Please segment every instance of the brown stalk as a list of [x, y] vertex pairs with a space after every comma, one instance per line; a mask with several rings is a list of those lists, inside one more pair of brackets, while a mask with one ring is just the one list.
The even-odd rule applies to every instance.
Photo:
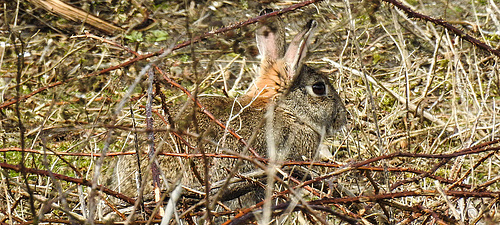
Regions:
[[[18, 165], [14, 165], [6, 163], [0, 162], [0, 167], [4, 169], [12, 170], [18, 172], [22, 172], [39, 175], [48, 177], [51, 174], [56, 178], [60, 180], [64, 180], [64, 181], [78, 184], [83, 185], [88, 187], [92, 187], [91, 181], [84, 179], [75, 178], [64, 175], [51, 172], [46, 170], [42, 170], [24, 167], [24, 168]], [[133, 205], [135, 202], [135, 200], [124, 195], [118, 192], [112, 190], [101, 185], [97, 185], [97, 189], [109, 195], [113, 196]]]

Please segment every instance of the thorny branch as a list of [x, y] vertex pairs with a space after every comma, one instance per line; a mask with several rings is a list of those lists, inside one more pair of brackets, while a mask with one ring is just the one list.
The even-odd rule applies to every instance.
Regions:
[[[316, 206], [336, 204], [343, 204], [361, 202], [378, 202], [382, 200], [389, 200], [395, 198], [400, 198], [413, 196], [438, 196], [437, 191], [431, 190], [422, 190], [418, 191], [406, 191], [390, 193], [384, 193], [368, 196], [364, 196], [337, 198], [322, 198], [319, 200], [308, 202], [314, 210]], [[425, 156], [425, 158], [451, 158], [469, 154], [474, 154], [491, 151], [497, 152], [500, 148], [490, 146], [500, 142], [500, 140], [495, 140], [490, 142], [485, 143], [458, 151], [454, 153], [433, 155], [429, 154], [408, 154], [404, 153], [398, 154], [391, 154], [379, 157], [381, 159], [387, 159], [397, 157], [414, 157], [416, 158]], [[470, 185], [463, 185], [456, 183], [455, 185], [471, 190], [469, 191], [461, 191], [449, 190], [444, 192], [449, 196], [461, 198], [473, 197], [482, 198], [496, 198], [500, 197], [500, 192], [495, 192], [480, 190], [472, 190]], [[448, 180], [439, 176], [431, 174], [427, 172], [408, 168], [387, 168], [388, 171], [395, 172], [408, 172], [418, 174], [426, 174], [427, 177], [438, 180], [443, 183], [452, 184], [457, 181]], [[356, 163], [353, 165], [362, 165], [357, 167], [347, 166], [353, 169], [364, 170], [368, 170], [378, 172], [383, 172], [384, 168], [372, 166], [364, 166], [374, 161], [372, 159]], [[58, 179], [87, 186], [91, 186], [90, 182], [84, 179], [74, 178], [59, 174], [51, 173]], [[254, 218], [248, 214], [259, 207], [264, 203], [263, 202], [244, 210], [234, 218], [239, 222]], [[333, 163], [290, 162], [285, 162], [284, 165], [309, 165], [340, 168], [346, 165], [341, 165]], [[135, 202], [134, 200], [117, 192], [111, 190], [103, 186], [99, 186], [98, 189], [105, 193], [121, 199], [131, 204]], [[293, 188], [304, 187], [313, 183], [324, 180], [331, 176], [331, 174], [327, 176], [321, 176], [301, 183]], [[25, 172], [43, 176], [49, 176], [49, 171], [28, 168], [24, 168]], [[61, 156], [88, 156], [97, 157], [99, 154], [67, 153], [51, 153]], [[23, 170], [20, 166], [4, 163], [0, 163], [1, 168], [17, 171]], [[199, 154], [163, 153], [165, 155], [179, 157], [203, 157]], [[205, 154], [206, 157], [236, 157], [230, 155], [212, 154]], [[6, 149], [0, 149], [0, 152], [11, 151], [19, 151], [22, 149], [14, 148], [8, 148]], [[290, 191], [288, 190], [275, 194], [275, 197], [286, 195]], [[26, 152], [42, 154], [39, 150], [25, 149]], [[114, 156], [121, 155], [133, 154], [134, 152], [115, 153]], [[298, 208], [293, 210], [300, 210], [300, 204]], [[484, 161], [486, 157], [483, 157], [481, 161]], [[487, 181], [488, 184], [495, 181]], [[438, 218], [443, 217], [437, 214]], [[488, 156], [492, 156], [491, 152]], [[343, 215], [338, 216], [343, 218]]]
[[[176, 45], [172, 50], [177, 50], [198, 42], [208, 37], [246, 26], [268, 18], [287, 13], [311, 4], [323, 1], [324, 0], [310, 0], [295, 4], [289, 7], [256, 17], [251, 18], [246, 21], [236, 23], [213, 31], [207, 32], [192, 39]], [[476, 39], [441, 19], [436, 19], [426, 15], [418, 13], [405, 6], [401, 3], [395, 0], [383, 0], [406, 12], [410, 18], [416, 18], [431, 22], [438, 25], [442, 26], [451, 31], [460, 37], [480, 48], [492, 53], [498, 57], [500, 57], [500, 51]], [[106, 39], [87, 33], [84, 35], [73, 36], [75, 37], [84, 37], [97, 39], [109, 44], [116, 46], [121, 46], [121, 48], [138, 57], [116, 66], [113, 66], [95, 73], [89, 74], [81, 78], [85, 78], [103, 74], [114, 70], [128, 66], [138, 61], [162, 54], [164, 50], [163, 49], [157, 52], [144, 55], [140, 55], [136, 52], [128, 48]], [[65, 82], [61, 81], [55, 82], [32, 92], [17, 99], [9, 100], [0, 105], [0, 109], [7, 107], [13, 104], [17, 101], [23, 101], [43, 91], [80, 78], [76, 77], [66, 80]]]
[[500, 49], [494, 49], [490, 46], [483, 42], [475, 38], [454, 26], [442, 19], [437, 19], [414, 11], [400, 2], [396, 0], [381, 0], [393, 5], [407, 14], [409, 18], [414, 18], [424, 20], [443, 27], [463, 39], [469, 42], [475, 46], [479, 48], [487, 51], [499, 57], [500, 57]]
[[[39, 175], [48, 177], [51, 174], [57, 179], [90, 187], [92, 186], [92, 182], [88, 180], [71, 177], [64, 175], [51, 172], [46, 170], [42, 170], [30, 168], [22, 167], [18, 165], [13, 165], [1, 162], [0, 163], [0, 167], [4, 169], [12, 170], [17, 172], [21, 172], [23, 171], [27, 173]], [[120, 199], [128, 203], [133, 205], [135, 202], [135, 200], [120, 193], [112, 190], [101, 185], [97, 185], [97, 189], [105, 193]]]

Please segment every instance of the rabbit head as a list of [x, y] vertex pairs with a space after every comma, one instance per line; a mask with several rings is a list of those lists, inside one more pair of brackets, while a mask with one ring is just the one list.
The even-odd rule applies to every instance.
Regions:
[[324, 137], [332, 135], [346, 123], [346, 112], [344, 104], [331, 84], [327, 76], [303, 64], [314, 30], [317, 26], [317, 22], [313, 20], [309, 21], [303, 30], [296, 35], [285, 52], [285, 43], [283, 25], [279, 18], [267, 21], [261, 22], [261, 26], [257, 29], [256, 34], [257, 45], [262, 57], [260, 73], [254, 84], [243, 98], [252, 99], [259, 103], [264, 103], [269, 107], [267, 111], [267, 120], [270, 125], [266, 130], [267, 146], [272, 142], [275, 148], [289, 158], [296, 159], [303, 155], [310, 155], [316, 151]]

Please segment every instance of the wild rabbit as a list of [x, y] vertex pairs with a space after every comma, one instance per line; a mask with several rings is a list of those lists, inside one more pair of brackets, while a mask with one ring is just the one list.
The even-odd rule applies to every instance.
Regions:
[[[279, 160], [297, 160], [312, 159], [325, 137], [331, 136], [346, 123], [346, 112], [344, 104], [331, 84], [327, 76], [318, 72], [303, 64], [314, 29], [318, 24], [312, 20], [294, 37], [289, 46], [285, 49], [285, 34], [281, 20], [274, 18], [267, 21], [261, 21], [256, 32], [257, 46], [262, 57], [259, 76], [245, 95], [235, 99], [224, 97], [202, 97], [198, 99], [205, 108], [229, 127], [248, 140], [254, 132], [256, 136], [254, 143], [248, 143], [262, 156], [269, 156], [268, 149], [274, 149]], [[200, 149], [207, 153], [226, 153], [228, 149], [239, 153], [245, 147], [205, 115], [191, 102], [190, 106], [196, 107], [195, 109], [188, 107], [175, 107], [176, 116], [174, 121], [182, 121], [183, 125], [176, 125], [177, 130], [187, 129], [191, 133], [198, 131], [202, 138], [189, 142], [199, 147], [192, 149], [184, 149], [174, 143], [169, 135], [157, 135], [155, 143], [159, 151], [182, 153], [199, 153]], [[186, 186], [205, 192], [204, 186], [208, 183], [215, 190], [222, 180], [226, 179], [229, 172], [235, 164], [236, 159], [219, 158], [197, 159], [166, 156], [158, 156], [168, 191], [179, 181]], [[259, 186], [259, 181], [245, 181], [245, 173], [257, 170], [251, 163], [246, 163], [239, 171], [238, 177], [251, 185], [232, 185], [220, 196], [222, 201], [230, 200], [244, 195]], [[122, 192], [133, 195], [136, 190], [131, 176], [134, 166], [123, 164], [117, 167], [123, 179], [120, 183]], [[201, 139], [209, 139], [219, 144], [215, 145]], [[126, 162], [135, 162], [131, 157]], [[264, 119], [264, 125], [259, 127]]]

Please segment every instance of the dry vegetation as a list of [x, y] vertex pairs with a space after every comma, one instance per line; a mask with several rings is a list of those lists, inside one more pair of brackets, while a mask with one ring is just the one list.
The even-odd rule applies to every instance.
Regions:
[[[1, 147], [0, 224], [38, 223], [118, 223], [126, 221], [136, 195], [123, 196], [113, 191], [127, 192], [99, 182], [120, 152], [148, 151], [146, 118], [150, 107], [160, 114], [173, 105], [187, 101], [187, 96], [150, 65], [153, 61], [166, 75], [192, 92], [201, 95], [238, 95], [247, 88], [258, 68], [257, 50], [254, 39], [255, 25], [249, 25], [210, 37], [188, 46], [169, 52], [172, 46], [209, 31], [257, 16], [261, 8], [284, 8], [299, 2], [249, 1], [145, 1], [140, 4], [133, 1], [68, 1], [74, 6], [112, 22], [128, 31], [108, 36], [95, 28], [69, 21], [35, 6], [29, 1], [8, 1], [2, 4], [0, 27], [0, 129]], [[275, 193], [281, 204], [271, 209], [275, 214], [273, 224], [329, 223], [334, 224], [499, 224], [500, 174], [499, 146], [500, 114], [500, 56], [479, 48], [439, 25], [421, 20], [408, 19], [404, 12], [385, 2], [369, 1], [323, 1], [288, 12], [282, 16], [288, 24], [290, 37], [311, 18], [320, 23], [308, 62], [310, 66], [329, 74], [349, 113], [348, 124], [326, 143], [331, 153], [316, 158], [316, 175], [298, 183], [315, 179], [315, 190], [299, 188], [304, 194], [298, 204], [289, 202], [291, 195], [277, 181]], [[500, 0], [463, 1], [442, 1], [410, 0], [402, 3], [419, 13], [444, 20], [494, 49], [500, 46]], [[175, 209], [171, 224], [202, 224], [207, 215], [204, 205], [192, 209], [192, 198], [181, 196]], [[152, 216], [159, 207], [149, 199], [129, 220], [138, 223], [159, 222], [162, 217]], [[225, 210], [219, 206], [209, 218], [219, 224], [241, 212], [243, 223], [254, 220], [248, 210]], [[141, 32], [134, 29], [142, 20], [147, 10], [156, 25]], [[156, 53], [155, 57], [139, 58], [133, 55], [134, 50], [139, 54]], [[164, 197], [171, 198], [174, 188], [163, 188]], [[156, 81], [150, 90], [149, 76], [154, 73]], [[166, 125], [153, 131], [167, 133]], [[152, 104], [148, 104], [148, 94], [153, 94]], [[297, 184], [285, 179], [291, 188]], [[167, 53], [158, 57], [161, 48]], [[14, 101], [21, 96], [28, 96], [20, 101]], [[154, 121], [162, 121], [155, 113]], [[107, 157], [95, 157], [106, 152]]]

